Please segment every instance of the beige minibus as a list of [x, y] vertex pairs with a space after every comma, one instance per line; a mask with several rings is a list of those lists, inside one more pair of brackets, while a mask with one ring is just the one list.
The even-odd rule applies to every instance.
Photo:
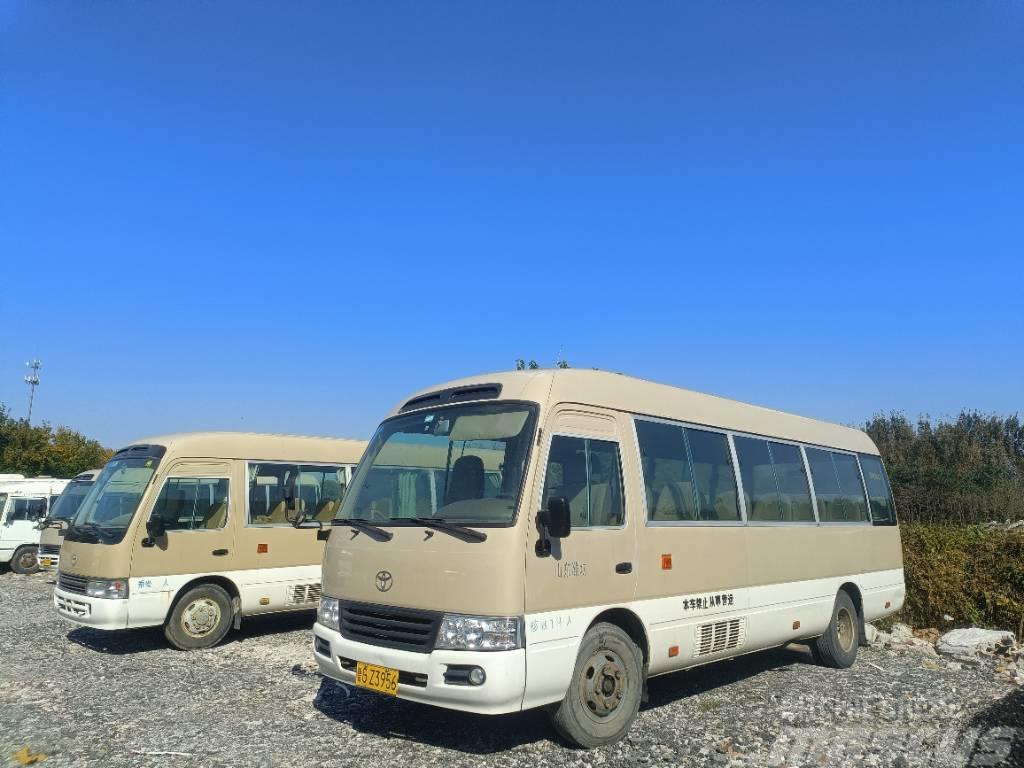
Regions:
[[291, 523], [299, 518], [329, 521], [335, 516], [353, 471], [367, 444], [362, 441], [293, 436], [234, 433], [197, 433], [148, 438], [118, 451], [100, 473], [65, 533], [53, 602], [60, 615], [79, 624], [110, 630], [163, 625], [168, 642], [180, 649], [206, 648], [220, 642], [232, 626], [238, 627], [242, 616], [315, 608], [319, 597], [323, 537], [318, 530], [296, 528]]
[[[865, 432], [606, 372], [557, 370], [502, 373], [460, 380], [421, 391], [398, 405], [372, 438], [335, 521], [324, 557], [323, 588], [312, 648], [323, 675], [381, 693], [464, 711], [497, 714], [550, 705], [555, 726], [569, 741], [588, 748], [621, 739], [636, 715], [649, 677], [796, 641], [807, 641], [822, 664], [843, 668], [854, 663], [865, 623], [896, 612], [905, 601], [902, 556], [893, 500], [878, 451]], [[402, 452], [416, 452], [417, 461], [402, 465]]]
[[38, 570], [46, 571], [57, 570], [61, 544], [65, 531], [101, 470], [97, 469], [83, 472], [73, 477], [55, 502], [51, 505], [46, 517], [37, 524], [41, 530], [38, 551]]

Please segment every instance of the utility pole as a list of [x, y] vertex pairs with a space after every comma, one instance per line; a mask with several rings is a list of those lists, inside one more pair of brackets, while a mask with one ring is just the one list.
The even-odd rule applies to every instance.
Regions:
[[33, 359], [25, 364], [30, 368], [32, 373], [24, 377], [24, 381], [30, 386], [30, 395], [27, 422], [31, 424], [32, 411], [36, 387], [40, 384], [39, 370], [41, 369], [42, 365], [41, 361], [37, 359]]

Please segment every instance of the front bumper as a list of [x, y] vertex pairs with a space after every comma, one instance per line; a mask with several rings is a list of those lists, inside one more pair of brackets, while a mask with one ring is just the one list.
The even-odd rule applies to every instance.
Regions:
[[[428, 654], [393, 649], [347, 640], [337, 631], [316, 623], [314, 627], [314, 654], [323, 675], [347, 684], [355, 684], [355, 671], [342, 666], [341, 659], [366, 662], [399, 670], [403, 675], [398, 684], [397, 694], [400, 698], [457, 710], [485, 714], [500, 714], [521, 711], [526, 679], [525, 650], [483, 652], [436, 650]], [[486, 672], [486, 681], [480, 686], [462, 685], [446, 683], [444, 678], [448, 665], [473, 665], [481, 667]], [[402, 678], [415, 678], [421, 682], [425, 676], [425, 684], [402, 682]], [[318, 651], [329, 649], [329, 656]]]
[[118, 599], [94, 598], [80, 594], [65, 591], [55, 587], [53, 600], [57, 612], [64, 618], [81, 625], [109, 630], [126, 629], [128, 622], [128, 599]]

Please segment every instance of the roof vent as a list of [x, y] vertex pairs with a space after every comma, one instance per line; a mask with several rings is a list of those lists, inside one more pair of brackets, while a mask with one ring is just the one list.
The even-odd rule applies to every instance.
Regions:
[[435, 406], [458, 402], [499, 398], [502, 388], [500, 384], [482, 384], [454, 388], [433, 392], [416, 397], [408, 401], [401, 407], [400, 412], [404, 412], [424, 408], [430, 406]]

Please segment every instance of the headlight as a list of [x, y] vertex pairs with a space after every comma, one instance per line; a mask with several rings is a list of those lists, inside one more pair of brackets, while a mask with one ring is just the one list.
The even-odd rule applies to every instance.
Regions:
[[328, 597], [321, 597], [319, 603], [317, 620], [320, 624], [334, 630], [339, 630], [339, 602], [337, 599]]
[[86, 584], [86, 595], [90, 597], [113, 599], [126, 599], [128, 596], [128, 583], [126, 579], [89, 579]]
[[504, 651], [522, 647], [519, 617], [487, 617], [446, 614], [442, 620], [435, 647], [439, 649], [454, 650]]

